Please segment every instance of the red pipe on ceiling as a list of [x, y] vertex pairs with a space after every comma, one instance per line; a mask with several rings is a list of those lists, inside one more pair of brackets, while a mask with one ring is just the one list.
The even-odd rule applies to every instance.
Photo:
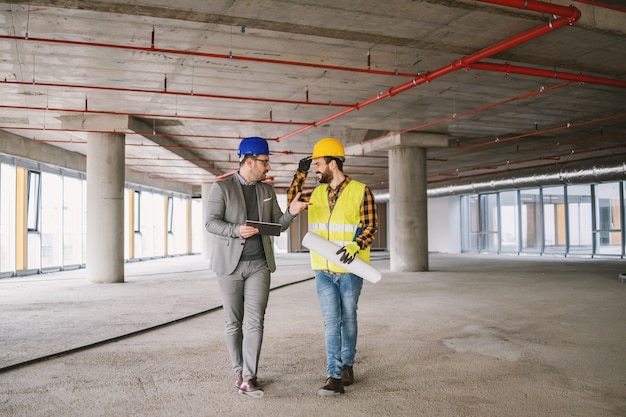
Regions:
[[[0, 126], [0, 129], [5, 130], [39, 131], [69, 132], [70, 133], [89, 133], [112, 134], [122, 134], [126, 136], [135, 135], [146, 137], [190, 137], [210, 139], [236, 140], [240, 140], [244, 137], [238, 136], [222, 136], [212, 135], [190, 134], [168, 133], [146, 132], [114, 130], [111, 131], [102, 129], [69, 129], [50, 127], [26, 127], [4, 126]], [[56, 141], [52, 140], [49, 142], [72, 143], [84, 143], [79, 141], [73, 141], [69, 140], [65, 141]], [[46, 142], [43, 139], [42, 142]]]
[[[10, 106], [0, 105], [0, 108], [9, 109], [65, 112], [70, 113], [95, 114], [126, 115], [137, 117], [143, 117], [173, 119], [213, 120], [220, 121], [267, 123], [305, 125], [311, 124], [306, 122], [284, 122], [265, 120], [252, 120], [219, 118], [200, 116], [191, 116], [179, 115], [173, 116], [162, 114], [147, 114], [131, 113], [127, 114], [113, 111], [65, 109], [58, 108], [27, 106]], [[518, 100], [527, 98], [569, 85], [574, 81], [569, 81], [556, 85], [547, 87], [491, 104], [433, 121], [401, 130], [392, 134], [400, 134], [429, 127], [452, 120], [486, 110]], [[549, 74], [543, 70], [521, 67], [515, 67], [508, 64], [486, 64], [478, 63], [472, 65], [472, 68], [508, 72], [528, 73], [530, 75], [537, 75], [546, 78]], [[230, 137], [210, 135], [199, 135], [164, 133], [149, 133], [133, 132], [128, 134], [135, 134], [153, 136], [175, 136], [220, 139], [229, 139], [240, 140], [240, 137]], [[574, 79], [585, 82], [596, 82], [597, 77], [593, 77], [581, 79], [579, 75], [559, 72], [550, 73], [556, 78]], [[598, 83], [616, 86], [615, 80], [605, 79], [599, 79]], [[12, 129], [25, 130], [42, 130], [39, 128], [25, 127], [16, 127]], [[391, 135], [385, 135], [368, 141], [368, 143], [386, 138]], [[66, 143], [81, 143], [67, 140]], [[9, 130], [12, 127], [0, 127]], [[101, 133], [112, 133], [102, 131]]]
[[139, 89], [119, 87], [107, 87], [88, 85], [78, 85], [59, 83], [54, 83], [30, 81], [25, 81], [9, 80], [5, 79], [0, 81], [0, 83], [19, 85], [72, 88], [90, 89], [110, 91], [157, 94], [207, 98], [219, 99], [241, 100], [276, 103], [281, 104], [308, 105], [331, 107], [347, 107], [354, 104], [339, 103], [317, 102], [294, 100], [286, 100], [267, 98], [232, 96], [192, 92], [180, 92], [163, 90], [147, 89]]
[[524, 138], [527, 137], [534, 136], [545, 133], [554, 132], [559, 130], [572, 128], [589, 124], [597, 123], [618, 118], [626, 117], [626, 113], [618, 114], [584, 121], [573, 123], [569, 123], [565, 125], [546, 129], [540, 131], [538, 130], [532, 132], [504, 138], [497, 138], [494, 140], [458, 147], [457, 150], [464, 150], [473, 149], [494, 144], [495, 143], [501, 143]]
[[[327, 69], [360, 72], [367, 72], [388, 75], [414, 76], [415, 75], [385, 71], [374, 71], [355, 68], [313, 64], [299, 62], [258, 58], [251, 58], [219, 54], [160, 49], [148, 48], [110, 44], [36, 38], [27, 38], [27, 40], [81, 45], [88, 46], [138, 50], [150, 50], [175, 54], [196, 55], [227, 59], [238, 59], [278, 64], [317, 67]], [[621, 87], [626, 87], [626, 82], [596, 77], [515, 66], [508, 64], [493, 64], [477, 62], [468, 66], [471, 68], [544, 77], [549, 77]], [[349, 104], [333, 104], [337, 106], [350, 107], [336, 114], [312, 123], [298, 122], [281, 122], [270, 120], [249, 120], [218, 118], [206, 118], [190, 116], [145, 115], [135, 115], [149, 117], [172, 117], [228, 121], [304, 125], [302, 129], [307, 130], [351, 112], [388, 96], [380, 95], [355, 105]], [[39, 85], [57, 87], [139, 92], [161, 94], [195, 95], [216, 98], [259, 101], [276, 101], [271, 99], [196, 94], [185, 92], [170, 92], [162, 90], [143, 90], [96, 86], [80, 86], [64, 84], [39, 83]], [[550, 4], [543, 4], [539, 2], [530, 3], [526, 1], [480, 0], [486, 2], [531, 10], [556, 14], [565, 14], [572, 12], [572, 19], [577, 18], [571, 7], [557, 6]], [[389, 97], [417, 85], [414, 80], [406, 84], [389, 90]], [[329, 103], [316, 103], [307, 101], [288, 101], [292, 104], [302, 104], [329, 105]], [[21, 37], [4, 35], [0, 37], [18, 40], [25, 40]], [[422, 79], [427, 82], [439, 76], [433, 73], [428, 77]], [[4, 83], [33, 84], [24, 82], [8, 81], [5, 78]], [[93, 113], [112, 114], [116, 112], [97, 111]], [[56, 111], [81, 112], [77, 110], [66, 110], [56, 109]], [[93, 111], [86, 110], [82, 113], [92, 113]], [[404, 132], [417, 129], [412, 127]], [[5, 109], [10, 106], [0, 106]]]
[[[479, 1], [564, 16], [559, 19], [487, 48], [469, 56], [453, 62], [449, 65], [433, 72], [425, 74], [405, 84], [389, 89], [387, 93], [382, 94], [348, 108], [336, 114], [313, 123], [305, 125], [305, 130], [319, 125], [387, 97], [391, 97], [421, 84], [462, 68], [470, 68], [545, 77], [560, 78], [574, 81], [596, 83], [610, 86], [625, 87], [626, 83], [620, 81], [588, 76], [513, 66], [506, 64], [496, 64], [482, 63], [477, 61], [535, 38], [554, 29], [559, 28], [568, 24], [572, 25], [580, 16], [580, 12], [574, 6], [566, 7], [532, 1], [496, 0], [479, 0]], [[238, 59], [284, 64], [317, 67], [329, 69], [396, 75], [400, 74], [388, 72], [365, 70], [344, 67], [326, 66], [276, 60], [256, 59], [248, 59], [244, 57], [234, 57]], [[146, 49], [105, 44], [91, 44], [92, 46], [115, 47], [126, 49]], [[142, 90], [138, 92], [193, 95], [190, 93], [176, 93], [164, 91]], [[151, 51], [197, 55], [183, 51], [167, 50], [158, 50], [151, 47]], [[86, 86], [77, 86], [81, 88], [88, 88], [120, 90], [113, 88]], [[221, 58], [227, 57], [216, 54], [201, 54], [205, 56], [211, 56]], [[306, 101], [298, 104], [313, 104], [328, 105], [328, 103], [314, 103]], [[234, 97], [222, 96], [209, 96], [219, 98], [243, 99]], [[249, 98], [250, 100], [265, 101], [273, 101], [270, 99]], [[76, 44], [71, 41], [58, 41], [65, 43]], [[49, 86], [69, 86], [63, 85], [49, 84]], [[301, 129], [288, 135], [299, 133]], [[268, 123], [280, 123], [269, 121], [262, 121]], [[44, 41], [54, 42], [49, 40], [39, 40]], [[287, 135], [279, 139], [285, 139]], [[233, 59], [231, 55], [227, 58]]]
[[83, 110], [47, 107], [27, 106], [16, 106], [0, 105], [0, 109], [23, 110], [48, 111], [66, 113], [93, 114], [116, 115], [173, 120], [171, 119], [185, 119], [207, 121], [244, 122], [242, 123], [264, 123], [277, 124], [300, 125], [305, 125], [310, 124], [304, 122], [282, 121], [259, 119], [246, 119], [224, 118], [201, 116], [179, 115], [181, 114], [172, 115], [153, 113], [125, 113], [113, 111], [82, 109]]
[[[515, 66], [508, 64], [475, 63], [470, 65], [471, 68], [503, 72], [511, 72], [520, 74], [555, 78], [620, 87], [624, 87], [625, 83], [618, 80], [562, 72], [558, 72]], [[91, 89], [109, 91], [118, 91], [142, 93], [194, 96], [223, 99], [258, 101], [266, 102], [279, 101], [270, 98], [226, 96], [187, 92], [181, 92], [162, 90], [136, 89], [87, 85], [62, 84], [58, 83], [47, 83], [11, 81], [4, 78], [0, 83], [24, 85], [31, 85], [62, 88]], [[346, 107], [354, 106], [352, 104], [342, 103], [312, 102], [308, 100], [302, 101], [286, 101], [290, 104], [295, 104]], [[317, 66], [293, 61], [281, 61], [263, 60], [271, 63], [298, 66]], [[401, 73], [386, 71], [376, 71], [377, 74], [408, 77], [414, 78], [416, 74]], [[52, 42], [73, 44], [76, 42], [47, 39], [29, 38], [26, 40], [38, 40], [42, 42]], [[358, 68], [332, 66], [332, 69], [355, 72], [364, 72]], [[95, 47], [125, 48], [124, 46], [108, 44], [91, 44]], [[16, 40], [25, 40], [21, 37], [0, 35], [0, 38], [8, 38]], [[180, 117], [195, 118], [192, 116], [170, 116], [166, 115], [158, 116], [154, 117]], [[185, 54], [185, 51], [171, 51], [170, 53]], [[272, 121], [261, 120], [262, 123], [272, 123]], [[239, 57], [233, 57], [230, 59], [244, 59]], [[79, 110], [62, 110], [70, 112]], [[232, 121], [247, 121], [235, 119]], [[10, 108], [8, 105], [3, 107]]]
[[0, 35], [0, 39], [4, 39], [20, 41], [28, 41], [81, 46], [109, 48], [145, 52], [154, 52], [158, 53], [220, 59], [249, 61], [263, 63], [316, 68], [327, 70], [357, 72], [370, 74], [414, 77], [415, 73], [399, 73], [395, 71], [372, 70], [369, 66], [366, 68], [357, 68], [292, 61], [253, 57], [193, 51], [168, 49], [151, 47], [141, 47], [129, 45], [112, 44], [81, 41], [75, 41], [63, 39], [55, 39], [9, 35]]
[[602, 78], [579, 74], [575, 74], [563, 72], [538, 69], [511, 65], [512, 64], [501, 64], [481, 62], [477, 62], [468, 66], [473, 69], [502, 72], [508, 74], [512, 73], [547, 78], [552, 78], [573, 81], [583, 83], [590, 83], [604, 85], [614, 87], [626, 88], [626, 81]]
[[394, 135], [422, 129], [429, 127], [452, 120], [453, 120], [483, 111], [519, 100], [525, 99], [539, 94], [570, 85], [571, 81], [537, 90], [534, 90], [530, 92], [498, 102], [489, 104], [484, 106], [449, 116], [436, 120], [424, 123], [420, 125], [408, 128], [382, 136], [367, 141], [367, 143], [372, 143], [375, 141], [381, 140]]
[[[205, 120], [231, 122], [250, 123], [280, 124], [309, 126], [317, 122], [302, 122], [255, 119], [222, 118], [202, 116], [174, 115], [143, 113], [124, 113], [111, 111], [83, 109], [83, 110], [27, 106], [12, 106], [0, 105], [0, 108], [6, 109], [51, 111], [55, 112], [90, 114], [125, 115], [137, 117], [143, 117], [169, 119], [182, 119]], [[584, 83], [589, 83], [626, 88], [626, 82], [618, 80], [554, 71], [502, 64], [479, 62], [471, 65], [472, 69], [503, 72], [507, 74], [512, 73], [549, 78], [562, 79]], [[531, 96], [570, 84], [564, 83], [556, 86], [548, 87], [496, 103], [420, 125], [401, 130], [392, 134], [400, 134], [432, 126], [453, 119], [489, 109], [496, 106]], [[181, 135], [192, 137], [207, 137], [214, 138], [213, 136], [197, 135]], [[384, 139], [387, 135], [369, 141]], [[104, 87], [92, 87], [99, 89], [104, 89]], [[236, 136], [231, 139], [242, 139]]]
[[[246, 61], [264, 63], [316, 68], [328, 70], [358, 72], [371, 74], [414, 77], [416, 74], [408, 73], [401, 73], [394, 71], [372, 70], [370, 65], [366, 68], [359, 68], [310, 63], [254, 57], [193, 51], [158, 48], [154, 48], [154, 39], [150, 47], [142, 47], [131, 45], [125, 45], [80, 41], [76, 41], [64, 39], [50, 39], [27, 36], [29, 37], [10, 35], [0, 35], [0, 39], [65, 44], [69, 45], [120, 49], [133, 51], [150, 52], [221, 59]], [[534, 4], [530, 3], [526, 0], [515, 1], [497, 0], [499, 1], [477, 0], [496, 4], [558, 15], [567, 15], [571, 8], [550, 4], [544, 6], [548, 9], [535, 8]], [[626, 12], [626, 9], [617, 6], [613, 6], [590, 0], [573, 0], [575, 1], [618, 11]]]
[[[606, 140], [624, 136], [626, 134], [626, 130], [619, 130], [609, 133], [604, 133], [602, 128], [600, 129], [600, 133], [596, 135], [592, 136], [584, 137], [579, 139], [564, 141], [559, 141], [555, 143], [540, 146], [532, 147], [527, 147], [522, 150], [517, 152], [534, 152], [542, 150], [550, 150], [562, 148], [568, 146], [573, 146], [581, 143], [593, 141], [594, 142], [601, 142]], [[622, 146], [626, 146], [625, 142]]]
[[580, 17], [580, 11], [573, 6], [565, 7], [532, 0], [478, 0], [483, 2], [496, 4], [561, 16], [547, 23], [495, 44], [462, 58], [434, 71], [423, 74], [409, 82], [391, 88], [387, 91], [316, 122], [309, 126], [302, 127], [277, 139], [278, 142], [340, 117], [385, 98], [391, 97], [442, 76], [463, 68], [468, 69], [472, 64], [540, 36], [567, 25], [573, 25]]

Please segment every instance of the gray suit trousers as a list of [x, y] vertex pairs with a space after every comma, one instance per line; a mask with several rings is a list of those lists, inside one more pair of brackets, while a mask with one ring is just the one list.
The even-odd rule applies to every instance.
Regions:
[[217, 276], [223, 301], [225, 317], [226, 343], [234, 371], [242, 370], [243, 381], [256, 377], [258, 366], [264, 330], [264, 317], [269, 297], [270, 281], [270, 272], [267, 262], [263, 260], [241, 261], [232, 274], [218, 274]]

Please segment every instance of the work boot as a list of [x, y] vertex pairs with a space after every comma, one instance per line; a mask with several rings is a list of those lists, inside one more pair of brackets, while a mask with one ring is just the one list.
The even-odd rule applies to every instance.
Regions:
[[337, 378], [328, 377], [326, 381], [325, 385], [318, 390], [318, 395], [323, 396], [330, 396], [342, 394], [345, 392], [344, 389], [343, 384], [341, 379], [335, 379]]
[[341, 378], [342, 382], [344, 386], [348, 386], [353, 384], [354, 381], [353, 368], [352, 366], [345, 365], [342, 367]]

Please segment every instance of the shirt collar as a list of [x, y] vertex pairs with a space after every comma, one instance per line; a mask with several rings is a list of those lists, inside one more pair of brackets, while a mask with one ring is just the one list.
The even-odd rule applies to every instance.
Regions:
[[240, 172], [236, 172], [235, 174], [239, 181], [241, 185], [256, 185], [257, 181], [254, 181], [250, 184], [248, 184], [244, 178], [238, 173]]
[[329, 193], [334, 192], [338, 192], [347, 186], [347, 184], [352, 180], [347, 176], [346, 175], [344, 181], [338, 185], [336, 189], [332, 189], [329, 184], [327, 191]]

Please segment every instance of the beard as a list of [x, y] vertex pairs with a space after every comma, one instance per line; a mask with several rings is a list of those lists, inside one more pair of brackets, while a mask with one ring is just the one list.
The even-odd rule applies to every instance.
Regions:
[[323, 172], [320, 172], [318, 175], [318, 182], [322, 184], [326, 183], [330, 183], [332, 181], [333, 177], [332, 173], [327, 170]]

